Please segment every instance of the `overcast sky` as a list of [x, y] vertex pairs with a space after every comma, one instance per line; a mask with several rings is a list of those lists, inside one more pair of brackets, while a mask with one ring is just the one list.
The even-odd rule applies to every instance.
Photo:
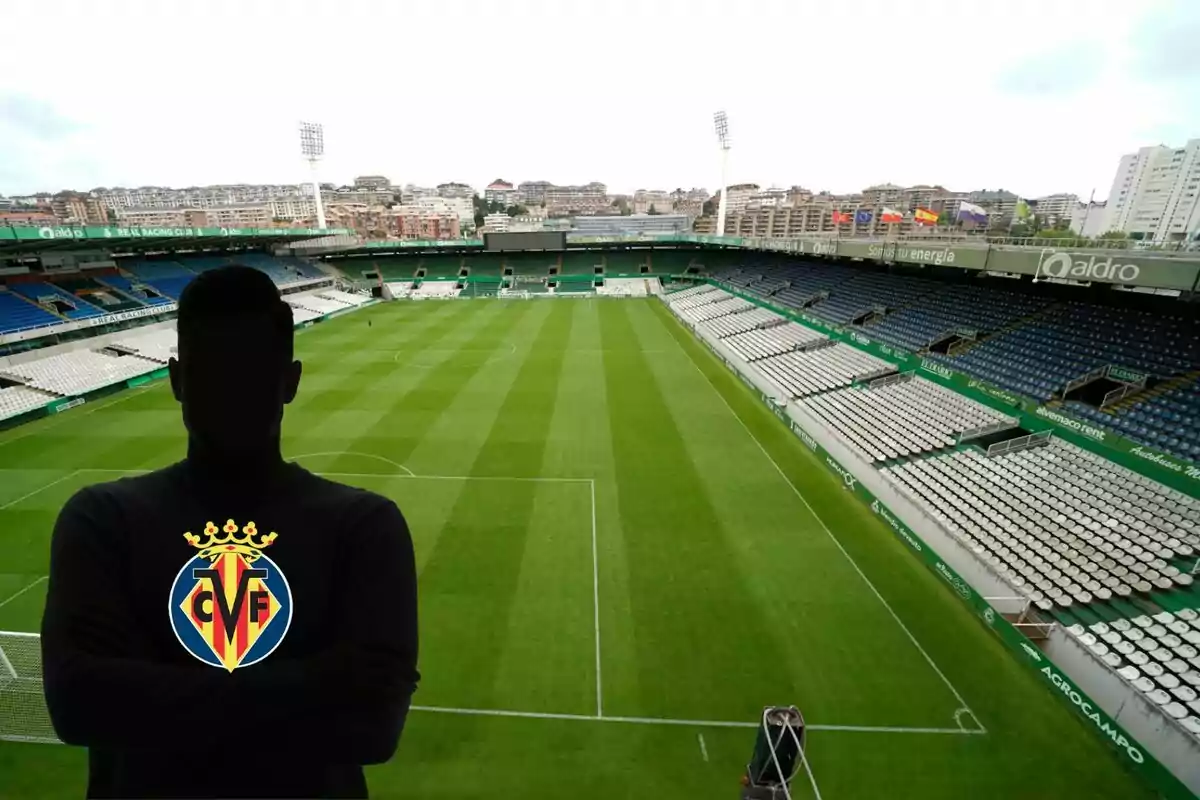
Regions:
[[957, 191], [1002, 187], [1029, 197], [1062, 191], [1105, 198], [1120, 155], [1154, 143], [1181, 144], [1200, 135], [1200, 0], [929, 2], [925, 0], [382, 0], [206, 0], [60, 0], [50, 3], [4, 2], [0, 118], [0, 195], [112, 186], [298, 182], [308, 171], [298, 155], [296, 121], [309, 118], [326, 126], [322, 180], [346, 184], [359, 174], [384, 174], [394, 182], [428, 185], [454, 180], [482, 187], [495, 178], [576, 183], [599, 179], [617, 193], [641, 188], [716, 187], [720, 176], [711, 113], [726, 108], [732, 133], [731, 181], [849, 192], [876, 183], [939, 183]]

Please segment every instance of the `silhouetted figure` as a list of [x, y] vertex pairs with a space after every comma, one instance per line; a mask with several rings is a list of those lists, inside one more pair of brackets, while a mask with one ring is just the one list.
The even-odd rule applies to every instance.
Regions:
[[46, 698], [54, 728], [64, 743], [89, 747], [89, 797], [367, 797], [362, 765], [387, 761], [397, 746], [417, 680], [417, 595], [413, 549], [406, 523], [393, 501], [320, 478], [281, 458], [280, 429], [284, 407], [296, 397], [302, 365], [293, 359], [293, 315], [266, 274], [240, 266], [204, 272], [186, 288], [179, 303], [179, 356], [169, 362], [172, 389], [182, 408], [189, 441], [186, 460], [155, 472], [82, 489], [65, 504], [54, 530], [42, 642]]

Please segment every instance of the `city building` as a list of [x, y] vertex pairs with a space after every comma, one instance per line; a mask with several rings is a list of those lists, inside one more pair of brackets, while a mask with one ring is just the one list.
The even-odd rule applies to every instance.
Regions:
[[0, 225], [17, 226], [53, 226], [59, 224], [58, 219], [49, 208], [33, 206], [19, 207], [15, 206], [0, 210]]
[[50, 201], [52, 212], [61, 224], [82, 226], [89, 225], [104, 225], [108, 223], [108, 216], [106, 207], [98, 198], [91, 195], [77, 192], [60, 192], [52, 197]]
[[460, 223], [457, 214], [447, 211], [436, 211], [418, 206], [402, 205], [391, 209], [389, 213], [393, 220], [390, 231], [399, 239], [418, 239], [443, 240], [460, 238]]
[[153, 208], [207, 208], [217, 206], [268, 203], [276, 197], [311, 192], [311, 187], [306, 185], [259, 185], [238, 184], [174, 189], [163, 187], [142, 187], [130, 189], [120, 187], [94, 189], [90, 194], [106, 206], [113, 209], [126, 208], [148, 209]]
[[494, 203], [498, 203], [506, 207], [517, 204], [518, 192], [511, 183], [501, 179], [497, 179], [486, 187], [484, 195], [485, 202]]
[[353, 184], [356, 189], [373, 190], [391, 190], [391, 183], [389, 179], [383, 176], [373, 175], [375, 176], [360, 176], [355, 178]]
[[989, 222], [989, 227], [1001, 227], [1008, 226], [1014, 219], [1019, 198], [1016, 194], [1003, 190], [981, 190], [968, 193], [966, 200], [983, 208], [988, 212]]
[[1084, 202], [1077, 202], [1070, 215], [1070, 230], [1078, 235], [1091, 238], [1099, 236], [1105, 232], [1108, 218], [1106, 201], [1088, 203]]
[[312, 194], [306, 195], [291, 195], [278, 197], [271, 200], [270, 206], [273, 219], [304, 223], [315, 222], [316, 218], [316, 204]]
[[1137, 153], [1121, 156], [1108, 198], [1106, 229], [1125, 232], [1132, 237], [1160, 241], [1177, 241], [1196, 238], [1200, 231], [1200, 139], [1191, 139], [1181, 149], [1165, 146], [1142, 147]]
[[1034, 213], [1052, 225], [1061, 220], [1069, 220], [1079, 204], [1079, 197], [1074, 194], [1059, 193], [1038, 198], [1033, 201]]
[[466, 184], [454, 182], [450, 182], [437, 185], [437, 195], [444, 198], [465, 198], [469, 200], [475, 196], [475, 192], [473, 188]]
[[609, 207], [606, 184], [594, 181], [580, 186], [570, 185], [564, 186], [552, 185], [545, 190], [545, 204], [549, 215], [554, 216], [583, 215], [602, 213]]
[[123, 226], [152, 227], [212, 227], [265, 228], [273, 226], [272, 207], [268, 204], [256, 205], [236, 205], [214, 207], [205, 209], [161, 208], [122, 208], [116, 210], [118, 223]]
[[496, 233], [508, 232], [513, 218], [502, 212], [497, 212], [485, 215], [483, 227], [480, 232], [485, 233], [491, 232]]
[[906, 188], [894, 184], [886, 183], [870, 186], [863, 190], [861, 203], [865, 206], [870, 207], [887, 206], [893, 208], [903, 205], [907, 206], [908, 199], [906, 195]]
[[389, 205], [395, 203], [395, 194], [390, 188], [378, 189], [365, 189], [346, 186], [342, 186], [333, 191], [322, 190], [321, 194], [323, 203], [327, 204], [338, 203], [363, 203], [369, 205]]
[[[832, 204], [825, 201], [795, 206], [769, 207], [727, 215], [725, 234], [731, 236], [756, 237], [790, 237], [815, 234], [837, 234], [841, 236], [852, 236], [909, 234], [917, 229], [911, 217], [907, 215], [901, 223], [885, 224], [879, 221], [881, 207], [870, 209], [860, 209], [850, 204]], [[695, 220], [695, 233], [712, 234], [716, 232], [716, 216], [706, 216]], [[849, 214], [850, 221], [836, 226], [833, 221], [834, 210]], [[870, 221], [860, 223], [856, 214], [857, 210], [870, 211]]]
[[521, 204], [526, 206], [537, 205], [546, 206], [547, 193], [553, 185], [546, 181], [523, 181], [517, 187], [517, 193]]
[[652, 208], [656, 214], [664, 214], [670, 212], [674, 207], [674, 201], [671, 194], [665, 191], [639, 189], [633, 194], [632, 210], [634, 214], [649, 214]]
[[617, 235], [663, 233], [687, 233], [691, 226], [691, 219], [685, 215], [668, 214], [652, 215], [582, 216], [575, 218], [572, 232], [583, 235]]
[[[749, 201], [752, 196], [760, 191], [759, 184], [747, 183], [745, 184], [738, 184], [727, 187], [728, 196], [726, 208], [727, 215], [730, 214], [740, 213], [745, 210]], [[716, 199], [719, 201], [719, 194]]]
[[747, 211], [765, 208], [783, 207], [788, 204], [788, 198], [790, 191], [777, 187], [773, 187], [753, 193], [747, 199], [743, 210]]
[[411, 204], [417, 199], [423, 197], [435, 197], [439, 196], [436, 188], [432, 187], [420, 187], [410, 183], [403, 188], [400, 193], [400, 203], [406, 205]]
[[527, 207], [538, 206], [545, 206], [549, 216], [563, 216], [600, 213], [607, 209], [609, 202], [606, 184], [593, 182], [580, 186], [560, 186], [544, 181], [525, 181], [517, 186], [518, 203]]
[[474, 228], [474, 207], [472, 198], [457, 196], [445, 197], [441, 196], [427, 197], [416, 197], [412, 203], [407, 204], [438, 214], [455, 214], [459, 220], [460, 228]]

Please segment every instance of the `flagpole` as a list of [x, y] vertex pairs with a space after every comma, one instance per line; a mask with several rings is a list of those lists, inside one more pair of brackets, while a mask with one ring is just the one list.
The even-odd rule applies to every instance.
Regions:
[[1086, 238], [1086, 226], [1093, 200], [1094, 200], [1095, 188], [1093, 188], [1091, 192], [1087, 206], [1085, 208], [1085, 213], [1081, 225], [1079, 236], [1082, 238]]

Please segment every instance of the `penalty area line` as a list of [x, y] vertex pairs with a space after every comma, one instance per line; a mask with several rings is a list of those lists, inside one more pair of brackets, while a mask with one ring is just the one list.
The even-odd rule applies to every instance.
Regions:
[[47, 580], [49, 576], [43, 575], [0, 602], [0, 608], [1, 608]]
[[[607, 716], [507, 710], [503, 709], [476, 709], [418, 705], [412, 705], [411, 710], [420, 712], [451, 715], [550, 720], [659, 726], [755, 729], [760, 727], [760, 723], [722, 720], [701, 720], [623, 716]], [[982, 735], [982, 731], [956, 728], [876, 726], [840, 725], [832, 724], [808, 724], [805, 729], [813, 731], [868, 733], [960, 735]]]
[[[871, 592], [878, 600], [897, 625], [959, 703], [953, 718], [959, 725], [959, 712], [965, 710], [979, 727], [978, 731], [959, 728], [954, 730], [966, 733], [986, 733], [986, 728], [953, 684], [846, 549], [842, 543], [812, 506], [804, 495], [735, 410], [677, 336], [668, 328], [667, 332], [675, 342], [683, 357], [689, 361], [748, 437], [771, 465], [793, 494], [802, 504]], [[667, 324], [660, 318], [660, 323], [666, 328]]]

